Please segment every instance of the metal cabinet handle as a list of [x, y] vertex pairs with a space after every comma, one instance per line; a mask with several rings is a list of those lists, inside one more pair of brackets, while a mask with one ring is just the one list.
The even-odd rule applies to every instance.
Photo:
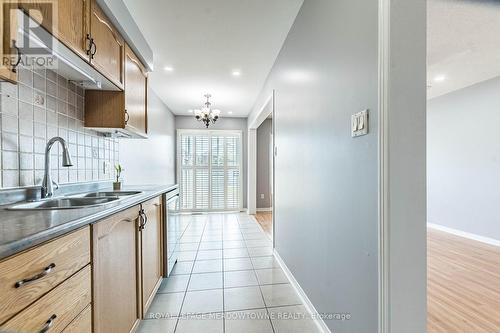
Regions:
[[17, 61], [12, 66], [12, 71], [13, 73], [17, 73], [17, 68], [20, 63], [22, 59], [20, 50], [18, 46], [17, 45], [15, 40], [13, 40], [12, 42], [12, 46], [14, 50], [15, 48], [17, 55]]
[[88, 33], [86, 36], [86, 38], [89, 42], [88, 49], [87, 47], [86, 54], [90, 56], [91, 56], [91, 52], [93, 43], [94, 43], [93, 38], [92, 39]]
[[15, 288], [18, 288], [27, 284], [35, 281], [44, 277], [50, 273], [56, 266], [55, 263], [51, 263], [51, 264], [44, 268], [43, 271], [29, 278], [24, 279], [16, 282], [15, 284]]
[[92, 44], [94, 48], [94, 50], [91, 54], [91, 59], [94, 59], [94, 57], [97, 51], [97, 47], [93, 39], [92, 40]]
[[148, 218], [144, 210], [145, 209], [141, 209], [139, 213], [139, 216], [141, 220], [141, 222], [139, 226], [139, 230], [144, 230], [146, 225], [148, 221]]
[[125, 120], [125, 124], [126, 126], [129, 120], [130, 120], [130, 116], [127, 110], [125, 108], [125, 118], [126, 116]]
[[57, 317], [56, 314], [53, 314], [46, 322], [42, 328], [37, 332], [40, 333], [44, 333], [50, 330], [50, 329], [53, 325], [54, 321]]

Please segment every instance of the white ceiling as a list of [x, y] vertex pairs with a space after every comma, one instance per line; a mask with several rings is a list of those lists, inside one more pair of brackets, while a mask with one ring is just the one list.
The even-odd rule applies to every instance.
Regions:
[[[150, 75], [150, 85], [176, 115], [189, 115], [188, 110], [201, 107], [204, 101], [203, 95], [208, 92], [213, 96], [211, 100], [214, 108], [220, 109], [222, 116], [247, 117], [270, 71], [299, 10], [303, 0], [123, 0], [153, 50], [154, 56], [154, 71]], [[241, 76], [232, 76], [234, 70], [241, 71]], [[167, 65], [174, 69], [170, 72], [163, 70]]]
[[500, 2], [493, 0], [428, 0], [428, 28], [427, 32], [428, 74], [428, 98], [436, 97], [500, 75]]

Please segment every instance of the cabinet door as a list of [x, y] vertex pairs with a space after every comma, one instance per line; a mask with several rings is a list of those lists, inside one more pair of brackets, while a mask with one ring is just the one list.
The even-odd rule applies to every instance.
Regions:
[[126, 44], [125, 55], [125, 85], [126, 125], [133, 127], [138, 131], [145, 134], [147, 133], [147, 74], [144, 67], [129, 46]]
[[154, 295], [158, 288], [162, 278], [162, 229], [162, 213], [161, 200], [157, 198], [143, 204], [145, 218], [143, 222], [140, 234], [141, 236], [141, 251], [142, 273], [142, 301], [143, 315], [145, 315]]
[[136, 258], [137, 252], [137, 218], [140, 207], [134, 207], [97, 223], [93, 225], [93, 283], [94, 333], [129, 332], [138, 324], [137, 262]]
[[90, 46], [87, 36], [89, 33], [90, 7], [90, 0], [60, 0], [51, 2], [36, 0], [22, 0], [21, 6], [33, 19], [41, 24], [44, 28], [50, 32], [63, 43], [85, 59], [89, 58], [86, 51]]
[[0, 31], [2, 38], [0, 41], [0, 55], [1, 59], [0, 66], [0, 80], [6, 80], [12, 82], [17, 82], [17, 77], [16, 70], [14, 66], [17, 60], [17, 51], [12, 47], [16, 39], [16, 35], [17, 19], [14, 11], [10, 10], [14, 8], [14, 3], [8, 3], [0, 2]]
[[123, 88], [124, 80], [124, 68], [123, 64], [124, 54], [124, 40], [116, 29], [112, 24], [98, 5], [95, 0], [92, 0], [91, 8], [90, 29], [90, 33], [95, 44], [92, 51], [91, 62], [94, 66], [97, 69], [120, 88]]

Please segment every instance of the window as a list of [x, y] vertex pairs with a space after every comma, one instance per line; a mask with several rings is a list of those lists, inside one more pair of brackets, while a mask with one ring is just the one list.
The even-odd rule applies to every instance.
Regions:
[[181, 210], [192, 211], [203, 211], [242, 210], [242, 131], [230, 131], [178, 130], [177, 139], [178, 144], [177, 155], [177, 162], [178, 178], [180, 189], [180, 204]]

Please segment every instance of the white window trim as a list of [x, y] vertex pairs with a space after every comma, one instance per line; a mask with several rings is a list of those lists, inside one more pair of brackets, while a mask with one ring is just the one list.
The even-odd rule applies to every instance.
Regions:
[[[243, 170], [243, 130], [210, 130], [188, 129], [177, 129], [176, 158], [176, 170], [177, 182], [180, 183], [181, 175], [181, 160], [180, 156], [181, 146], [181, 141], [180, 139], [181, 135], [186, 134], [198, 135], [202, 134], [211, 136], [211, 134], [217, 134], [234, 135], [238, 136], [240, 148], [240, 153], [238, 157], [239, 183], [239, 198], [238, 209], [230, 208], [232, 209], [219, 209], [221, 208], [213, 209], [199, 209], [181, 210], [184, 212], [218, 212], [223, 211], [227, 212], [234, 211], [243, 211], [243, 177], [244, 179]], [[211, 152], [211, 140], [209, 140], [209, 163], [208, 167], [209, 173], [209, 189], [211, 189], [211, 185], [212, 179], [210, 175], [212, 171]], [[227, 170], [235, 168], [233, 167], [228, 167], [224, 163], [224, 174], [227, 174]], [[195, 173], [193, 172], [193, 181], [194, 183], [193, 192], [196, 192], [195, 180]], [[209, 207], [212, 207], [211, 196], [209, 196]], [[193, 165], [193, 170], [196, 168]]]

